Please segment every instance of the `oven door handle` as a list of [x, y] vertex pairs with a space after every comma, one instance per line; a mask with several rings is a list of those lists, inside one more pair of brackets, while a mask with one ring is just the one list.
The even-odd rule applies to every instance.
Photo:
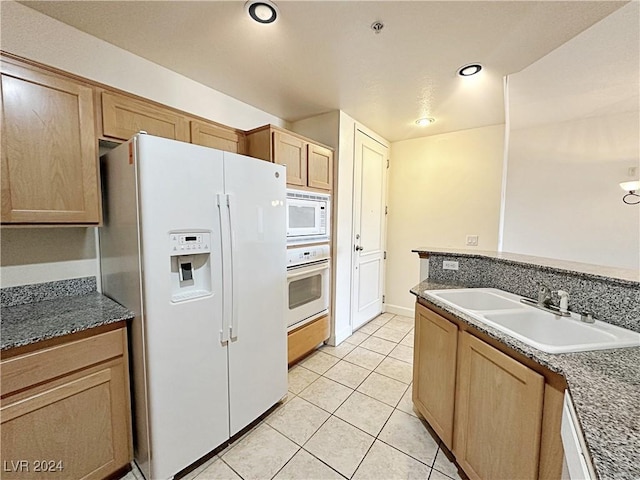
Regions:
[[289, 279], [307, 275], [313, 273], [318, 272], [329, 269], [328, 261], [327, 263], [318, 266], [308, 267], [304, 267], [291, 273], [287, 272], [287, 279]]

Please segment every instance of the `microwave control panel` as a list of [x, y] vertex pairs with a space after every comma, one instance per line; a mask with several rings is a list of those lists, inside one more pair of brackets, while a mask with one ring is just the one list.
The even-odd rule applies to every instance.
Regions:
[[189, 255], [205, 253], [210, 253], [211, 249], [211, 232], [172, 232], [169, 234], [170, 244], [170, 256], [181, 255]]

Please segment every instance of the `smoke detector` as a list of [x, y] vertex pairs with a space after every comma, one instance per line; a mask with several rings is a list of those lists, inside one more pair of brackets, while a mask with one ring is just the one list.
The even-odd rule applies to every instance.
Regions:
[[375, 34], [379, 34], [383, 29], [384, 28], [384, 24], [380, 21], [377, 21], [371, 24], [371, 28], [374, 32]]

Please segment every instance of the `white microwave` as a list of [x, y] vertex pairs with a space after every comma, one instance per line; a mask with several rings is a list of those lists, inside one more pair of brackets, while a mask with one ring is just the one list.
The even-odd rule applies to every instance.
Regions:
[[287, 241], [291, 243], [318, 241], [325, 241], [329, 239], [330, 212], [330, 195], [313, 192], [287, 189], [287, 207], [286, 211]]

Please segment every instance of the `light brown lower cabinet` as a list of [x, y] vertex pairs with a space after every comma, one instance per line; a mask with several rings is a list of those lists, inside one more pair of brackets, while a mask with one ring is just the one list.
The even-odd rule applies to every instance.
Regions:
[[330, 327], [329, 316], [327, 315], [288, 333], [288, 364], [291, 365], [306, 355], [321, 343], [328, 339], [330, 335]]
[[128, 371], [125, 328], [115, 330], [2, 359], [2, 401], [0, 409], [1, 433], [1, 466], [3, 479], [102, 479], [126, 467], [132, 459]]
[[560, 434], [560, 423], [563, 391], [566, 385], [562, 377], [509, 350], [480, 333], [472, 330], [462, 322], [456, 322], [450, 315], [417, 303], [415, 314], [413, 405], [428, 422], [455, 456], [457, 463], [471, 480], [560, 480], [562, 466], [562, 446]]
[[538, 467], [542, 422], [542, 413], [544, 389], [544, 377], [466, 332], [460, 332], [458, 382], [457, 386], [454, 452], [459, 464], [471, 479], [507, 479], [536, 480], [538, 476]]
[[457, 326], [434, 312], [417, 304], [415, 315], [415, 330], [414, 339], [416, 346], [414, 350], [413, 401], [418, 409], [450, 450], [453, 446], [453, 432], [457, 352], [458, 330]]

